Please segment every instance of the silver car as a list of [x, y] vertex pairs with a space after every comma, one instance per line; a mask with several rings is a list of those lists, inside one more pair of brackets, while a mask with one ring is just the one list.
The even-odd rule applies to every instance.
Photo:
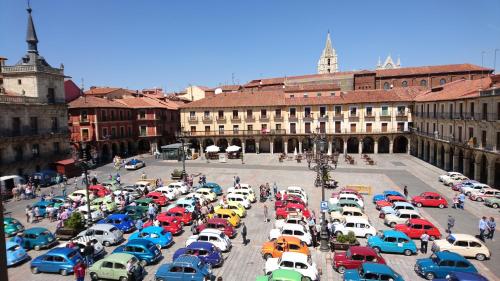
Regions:
[[109, 246], [118, 244], [124, 240], [122, 230], [121, 232], [118, 228], [111, 224], [96, 224], [86, 230], [81, 232], [75, 239], [90, 239], [90, 240], [94, 239], [102, 244], [107, 247]]

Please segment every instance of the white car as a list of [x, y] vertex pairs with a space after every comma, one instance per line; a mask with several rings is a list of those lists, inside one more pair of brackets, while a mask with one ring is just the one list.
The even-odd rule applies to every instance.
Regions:
[[431, 248], [433, 252], [443, 251], [447, 251], [454, 252], [465, 257], [477, 258], [476, 259], [481, 261], [491, 257], [491, 253], [487, 247], [480, 240], [475, 237], [471, 235], [465, 234], [454, 234], [449, 235], [446, 239], [435, 240]]
[[298, 186], [291, 186], [287, 187], [287, 192], [290, 194], [296, 194], [300, 195], [305, 198], [304, 202], [307, 202], [307, 194], [303, 188]]
[[280, 258], [268, 258], [265, 264], [264, 272], [269, 276], [274, 270], [281, 269], [285, 269], [292, 270], [298, 272], [310, 280], [314, 281], [319, 280], [319, 274], [316, 263], [312, 262], [311, 257], [306, 255], [302, 253], [292, 252], [284, 252]]
[[146, 188], [148, 193], [152, 191], [153, 191], [154, 188], [153, 187], [149, 181], [139, 181], [135, 183], [135, 187], [136, 185], [138, 189], [142, 191], [140, 192], [146, 193]]
[[344, 222], [346, 217], [350, 216], [363, 218], [369, 221], [369, 219], [367, 215], [360, 208], [354, 207], [343, 207], [339, 209], [340, 210], [330, 212], [330, 217], [332, 222]]
[[79, 233], [76, 239], [84, 239], [91, 240], [95, 239], [102, 244], [107, 247], [118, 244], [125, 239], [123, 237], [123, 232], [121, 231], [115, 226], [111, 224], [96, 224], [91, 227]]
[[204, 196], [212, 202], [216, 201], [217, 199], [217, 195], [209, 188], [198, 188], [195, 193], [200, 194]]
[[[94, 259], [96, 259], [105, 255], [105, 251], [104, 247], [100, 242], [95, 239], [91, 239], [88, 237], [81, 237], [77, 239], [72, 239], [72, 240], [75, 245], [79, 250], [82, 256], [84, 256], [84, 249], [88, 241], [94, 240], [93, 241], [94, 251], [93, 255]], [[69, 241], [59, 245], [58, 247], [63, 248], [67, 247], [69, 243]]]
[[236, 194], [241, 194], [247, 197], [251, 203], [255, 203], [256, 201], [256, 197], [254, 191], [250, 189], [236, 189], [227, 193]]
[[247, 209], [251, 208], [251, 204], [247, 197], [245, 195], [239, 194], [230, 193], [226, 195], [226, 200], [230, 202], [236, 202], [241, 204]]
[[186, 194], [190, 192], [190, 187], [183, 182], [174, 182], [169, 184], [168, 187], [173, 188], [179, 190], [182, 194]]
[[469, 197], [471, 200], [478, 201], [483, 201], [488, 198], [491, 198], [500, 197], [500, 190], [492, 188], [484, 188], [480, 190], [476, 190], [472, 191]]
[[308, 224], [307, 222], [301, 214], [297, 213], [298, 214], [289, 214], [286, 219], [277, 219], [274, 224], [276, 229], [282, 228], [285, 224], [297, 224], [305, 226], [309, 225]]
[[460, 189], [460, 193], [461, 192], [468, 196], [471, 195], [472, 192], [479, 192], [481, 189], [486, 188], [491, 188], [491, 187], [485, 184], [479, 183], [473, 183], [472, 185], [464, 186], [463, 185]]
[[201, 231], [199, 234], [190, 236], [187, 240], [185, 244], [186, 247], [192, 243], [196, 241], [205, 242], [209, 242], [211, 243], [222, 251], [227, 253], [231, 249], [232, 245], [229, 237], [224, 234], [224, 232], [216, 229], [212, 229], [208, 228]]
[[170, 187], [162, 186], [164, 187], [160, 187], [155, 190], [156, 192], [160, 192], [161, 193], [170, 200], [174, 200], [177, 199], [181, 192], [176, 189]]
[[281, 190], [277, 192], [280, 194], [283, 199], [284, 194], [285, 195], [293, 195], [299, 197], [306, 205], [307, 203], [307, 196], [306, 196], [301, 193], [294, 193], [290, 192], [287, 190]]
[[339, 201], [340, 200], [344, 200], [344, 199], [348, 200], [352, 200], [356, 201], [361, 208], [364, 208], [364, 201], [354, 194], [342, 194], [340, 195], [335, 197], [328, 200], [331, 205], [337, 204]]
[[145, 162], [137, 159], [131, 159], [125, 163], [124, 168], [127, 170], [135, 170], [146, 166]]
[[[104, 218], [103, 213], [95, 206], [90, 206], [91, 212], [91, 220], [95, 222]], [[88, 210], [87, 205], [82, 205], [75, 210], [80, 213], [81, 213], [85, 220], [88, 220]]]
[[272, 229], [271, 228], [269, 235], [269, 240], [274, 240], [283, 235], [293, 236], [298, 238], [309, 246], [312, 245], [312, 237], [308, 230], [309, 229], [305, 226], [300, 224], [286, 223], [280, 228]]
[[365, 237], [367, 238], [376, 235], [376, 229], [371, 225], [369, 221], [361, 217], [355, 217], [349, 216], [345, 218], [345, 223], [334, 223], [334, 231], [335, 235], [341, 234], [346, 235], [351, 231], [355, 234], [356, 237]]
[[206, 205], [210, 203], [211, 203], [210, 199], [203, 195], [204, 194], [193, 192], [192, 192], [183, 197], [185, 198], [183, 199], [197, 199], [199, 202], [201, 206]]
[[[240, 188], [238, 189], [252, 190], [253, 192], [253, 190], [250, 184], [244, 183], [240, 183]], [[235, 187], [229, 187], [228, 189], [227, 187], [227, 192], [229, 193], [235, 190]]]
[[384, 218], [384, 223], [389, 226], [393, 228], [398, 224], [402, 224], [407, 222], [407, 220], [412, 219], [416, 219], [421, 218], [421, 216], [418, 211], [409, 210], [405, 209], [401, 209], [394, 212], [396, 213], [391, 214], [387, 214]]
[[[77, 190], [68, 195], [68, 198], [73, 201], [76, 201], [81, 200], [81, 202], [86, 202], [86, 198], [87, 192], [84, 188], [83, 190]], [[91, 191], [89, 194], [90, 201], [92, 201], [94, 199], [94, 195]]]
[[446, 174], [442, 175], [440, 175], [438, 179], [440, 182], [444, 182], [446, 178], [447, 179], [448, 179], [453, 176], [457, 176], [458, 175], [462, 176], [464, 175], [458, 172], [447, 172]]
[[465, 176], [461, 175], [453, 175], [455, 176], [450, 176], [450, 177], [443, 180], [443, 183], [448, 186], [452, 186], [456, 184], [463, 182], [461, 181], [469, 180], [469, 178]]

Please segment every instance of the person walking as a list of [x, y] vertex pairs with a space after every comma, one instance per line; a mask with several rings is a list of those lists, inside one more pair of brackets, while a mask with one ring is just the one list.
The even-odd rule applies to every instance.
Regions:
[[143, 227], [143, 221], [139, 218], [138, 218], [135, 223], [135, 226], [136, 228], [139, 232], [142, 231]]
[[276, 183], [275, 181], [273, 184], [273, 198], [274, 196], [275, 198], [277, 193], [278, 187]]
[[405, 184], [403, 192], [406, 199], [408, 199], [408, 188]]
[[83, 262], [79, 260], [76, 265], [75, 265], [73, 269], [76, 281], [84, 281], [85, 278], [86, 268]]
[[421, 244], [421, 250], [420, 248], [421, 253], [426, 254], [427, 252], [428, 244], [430, 237], [425, 230], [424, 233], [420, 236]]
[[463, 210], [464, 210], [465, 196], [465, 194], [461, 193], [460, 193], [458, 197], [459, 203], [459, 208]]
[[479, 239], [484, 242], [485, 238], [484, 234], [488, 227], [487, 223], [487, 219], [484, 215], [481, 220], [479, 222]]
[[448, 215], [447, 225], [447, 229], [446, 232], [450, 234], [451, 234], [452, 228], [454, 227], [455, 221], [454, 217], [453, 217], [450, 215]]
[[86, 246], [85, 246], [83, 251], [85, 260], [88, 268], [90, 266], [93, 264], [93, 260], [94, 248], [90, 241], [87, 241]]
[[26, 221], [28, 223], [30, 222], [31, 206], [29, 205], [27, 205], [25, 209]]
[[247, 230], [246, 225], [243, 221], [242, 226], [242, 228], [241, 233], [243, 241], [243, 245], [246, 246], [247, 244]]
[[268, 208], [266, 204], [264, 204], [264, 220], [266, 223], [269, 222], [268, 215]]
[[487, 223], [488, 231], [487, 238], [493, 240], [495, 229], [496, 231], [496, 223], [493, 217], [490, 217], [489, 221]]
[[155, 209], [153, 205], [153, 204], [150, 203], [148, 207], [148, 212], [149, 220], [153, 221], [154, 219], [155, 213]]

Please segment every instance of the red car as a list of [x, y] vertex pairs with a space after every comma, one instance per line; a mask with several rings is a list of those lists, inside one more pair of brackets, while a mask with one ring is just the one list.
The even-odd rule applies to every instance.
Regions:
[[181, 207], [174, 207], [165, 212], [166, 213], [162, 213], [159, 215], [163, 215], [177, 218], [181, 223], [181, 225], [190, 225], [193, 221], [192, 217], [192, 213], [188, 212], [185, 208]]
[[287, 194], [282, 197], [284, 199], [280, 200], [276, 200], [275, 203], [275, 209], [281, 208], [285, 207], [287, 203], [291, 203], [302, 204], [303, 206], [307, 206], [306, 205], [300, 197], [293, 195], [292, 195]]
[[441, 234], [439, 230], [432, 223], [425, 219], [409, 219], [406, 224], [397, 224], [394, 229], [400, 231], [404, 233], [408, 236], [413, 239], [420, 239], [421, 235], [425, 232], [429, 235], [431, 240], [437, 239], [441, 239]]
[[196, 227], [196, 229], [197, 233], [198, 233], [207, 228], [221, 230], [226, 235], [230, 238], [234, 238], [237, 234], [236, 230], [235, 229], [226, 219], [220, 218], [212, 218], [207, 220], [207, 222]]
[[309, 211], [305, 206], [301, 204], [291, 203], [287, 203], [287, 205], [286, 206], [282, 208], [278, 208], [276, 211], [276, 219], [283, 219], [287, 217], [289, 213], [296, 212], [300, 212], [305, 218], [309, 218], [311, 215]]
[[[159, 214], [156, 219], [160, 222], [160, 225], [164, 230], [169, 232], [175, 235], [181, 234], [183, 230], [182, 227], [181, 222], [175, 217]], [[145, 227], [153, 225], [152, 221], [149, 220], [145, 223], [144, 223], [143, 227]]]
[[353, 194], [357, 196], [358, 198], [363, 199], [363, 196], [357, 191], [353, 189], [345, 188], [344, 188], [337, 192], [332, 193], [331, 198], [335, 198], [343, 194]]
[[350, 246], [347, 252], [334, 253], [332, 267], [337, 271], [342, 274], [344, 273], [346, 269], [355, 269], [359, 268], [362, 264], [366, 262], [370, 262], [382, 264], [386, 264], [385, 259], [381, 256], [370, 247], [364, 246]]
[[89, 190], [90, 192], [98, 197], [104, 197], [112, 193], [109, 190], [103, 186], [99, 184], [95, 185], [93, 185], [89, 186]]
[[154, 191], [156, 192], [150, 192], [144, 197], [153, 199], [153, 200], [157, 205], [162, 206], [166, 206], [168, 203], [168, 198], [163, 195], [163, 193]]
[[411, 201], [412, 204], [418, 207], [435, 207], [444, 208], [448, 206], [448, 202], [447, 201], [443, 196], [438, 193], [434, 192], [425, 192], [417, 196], [413, 197]]
[[379, 210], [383, 207], [390, 206], [395, 202], [407, 202], [407, 201], [404, 197], [398, 196], [388, 196], [386, 200], [380, 200], [376, 202], [376, 209]]

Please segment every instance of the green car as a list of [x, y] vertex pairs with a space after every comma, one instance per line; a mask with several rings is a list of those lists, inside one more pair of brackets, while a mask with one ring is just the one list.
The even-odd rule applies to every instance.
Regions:
[[341, 199], [335, 204], [328, 203], [329, 212], [338, 211], [340, 211], [342, 207], [355, 207], [360, 209], [363, 210], [363, 207], [360, 206], [356, 201], [357, 200], [349, 199]]
[[124, 253], [114, 253], [94, 263], [88, 270], [89, 273], [92, 280], [99, 280], [103, 279], [116, 280], [128, 280], [127, 263], [131, 260], [133, 269], [131, 271], [134, 275], [133, 280], [141, 280], [145, 273], [143, 268], [136, 257], [130, 254]]
[[494, 208], [496, 208], [495, 209], [500, 207], [500, 197], [492, 197], [484, 200], [484, 204], [487, 206]]
[[282, 269], [278, 269], [273, 271], [270, 275], [261, 276], [257, 276], [256, 281], [302, 281], [309, 280], [309, 278], [305, 277], [301, 274], [298, 272], [292, 270]]
[[147, 210], [145, 211], [142, 207], [134, 206], [126, 206], [125, 209], [120, 211], [120, 213], [125, 214], [127, 214], [131, 219], [135, 221], [138, 219], [144, 220], [147, 216]]
[[113, 211], [117, 210], [117, 205], [110, 197], [106, 196], [107, 197], [102, 197], [94, 199], [91, 203], [91, 207], [97, 207], [95, 208], [99, 209], [101, 203], [105, 204], [107, 209], [110, 212], [115, 212]]
[[24, 231], [24, 227], [17, 219], [11, 218], [4, 218], [4, 230], [5, 234], [7, 237], [15, 235], [19, 232], [20, 232]]
[[137, 207], [147, 213], [149, 206], [150, 202], [151, 203], [155, 204], [153, 199], [151, 198], [143, 198], [133, 201], [135, 202]]

